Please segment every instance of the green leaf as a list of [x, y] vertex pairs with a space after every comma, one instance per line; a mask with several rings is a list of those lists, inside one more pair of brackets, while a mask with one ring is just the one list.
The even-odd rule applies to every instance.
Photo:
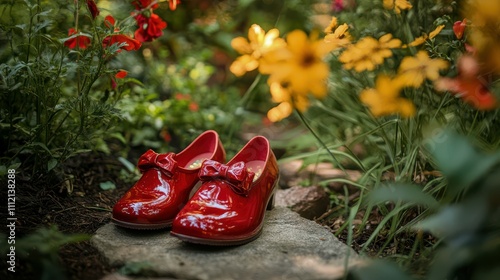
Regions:
[[56, 167], [58, 163], [58, 160], [54, 158], [53, 158], [49, 160], [47, 164], [47, 171], [49, 171]]
[[385, 261], [372, 261], [367, 264], [354, 267], [350, 272], [356, 280], [371, 280], [375, 279], [394, 280], [409, 280], [414, 279], [408, 275], [400, 268], [396, 264]]
[[426, 149], [430, 151], [434, 158], [439, 168], [449, 181], [450, 191], [451, 196], [454, 197], [460, 192], [464, 190], [479, 179], [483, 177], [492, 167], [500, 161], [500, 153], [492, 154], [485, 154], [479, 153], [465, 137], [449, 131], [445, 131], [437, 136], [426, 141], [425, 142]]
[[128, 171], [132, 173], [135, 169], [135, 165], [131, 163], [131, 162], [126, 159], [122, 157], [119, 157], [118, 160], [125, 166]]
[[121, 143], [126, 144], [127, 142], [127, 141], [123, 135], [124, 134], [120, 133], [116, 132], [118, 133], [113, 133], [110, 135], [112, 139], [113, 138], [114, 138], [120, 141]]
[[427, 207], [431, 209], [437, 209], [439, 206], [439, 202], [432, 196], [423, 192], [423, 190], [419, 187], [414, 185], [400, 184], [391, 184], [389, 186], [373, 190], [368, 196], [368, 201], [374, 204], [378, 204], [383, 203], [388, 201], [397, 202], [399, 201], [412, 203], [418, 205], [422, 205]]
[[99, 185], [101, 189], [107, 191], [105, 190], [109, 190], [116, 189], [116, 185], [112, 182], [111, 181], [107, 181], [105, 182], [101, 182]]
[[459, 204], [449, 206], [443, 209], [438, 213], [418, 223], [414, 228], [431, 232], [432, 233], [439, 237], [446, 238], [448, 242], [457, 245], [468, 240], [481, 225], [484, 221], [488, 212], [488, 205], [484, 196], [478, 195], [471, 199], [465, 201]]

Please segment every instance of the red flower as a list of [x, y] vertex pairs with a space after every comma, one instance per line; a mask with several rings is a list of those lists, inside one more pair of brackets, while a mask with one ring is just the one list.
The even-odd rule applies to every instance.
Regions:
[[91, 14], [93, 19], [94, 19], [98, 16], [100, 12], [94, 0], [86, 0], [87, 6]]
[[346, 9], [350, 9], [354, 7], [356, 4], [355, 0], [332, 0], [332, 4], [331, 8], [333, 12], [340, 12]]
[[125, 78], [128, 74], [129, 73], [125, 70], [120, 70], [116, 75], [115, 73], [115, 78], [121, 79]]
[[443, 91], [450, 91], [464, 100], [464, 102], [468, 103], [476, 108], [480, 110], [491, 110], [497, 108], [497, 101], [494, 94], [490, 92], [487, 86], [488, 84], [484, 78], [479, 75], [480, 68], [478, 63], [475, 58], [469, 55], [463, 55], [458, 61], [459, 75], [455, 78], [441, 78], [436, 83], [436, 89]]
[[[81, 49], [85, 49], [89, 46], [91, 45], [91, 39], [88, 37], [84, 35], [77, 35], [69, 39], [64, 42], [64, 45], [71, 49], [77, 48]], [[74, 35], [78, 33], [74, 28], [70, 28], [68, 34], [70, 36]]]
[[111, 15], [107, 15], [104, 20], [104, 25], [109, 28], [114, 28], [115, 22], [115, 20], [113, 16]]
[[111, 77], [111, 87], [112, 89], [116, 89], [117, 85], [116, 79], [122, 79], [126, 77], [128, 73], [128, 72], [124, 70], [120, 70], [119, 72], [114, 75], [114, 77]]
[[147, 17], [142, 14], [140, 14], [135, 17], [139, 28], [135, 32], [135, 37], [138, 41], [143, 42], [150, 42], [159, 37], [163, 35], [163, 31], [162, 30], [166, 28], [167, 24], [157, 15], [152, 12], [150, 17]]
[[114, 44], [116, 44], [121, 45], [119, 50], [117, 51], [120, 52], [122, 48], [123, 49], [127, 51], [136, 50], [138, 50], [141, 46], [141, 42], [126, 35], [122, 34], [112, 34], [104, 38], [102, 43], [104, 48], [106, 48]]
[[[135, 0], [131, 3], [135, 6], [136, 10], [139, 10], [147, 8], [150, 4], [156, 0]], [[159, 5], [156, 3], [149, 8], [154, 9], [158, 8]]]
[[172, 138], [169, 132], [165, 129], [161, 131], [160, 134], [164, 140], [165, 142], [169, 142], [173, 139]]
[[200, 109], [199, 108], [198, 104], [194, 102], [190, 102], [188, 107], [190, 111], [195, 112], [196, 112]]
[[467, 21], [465, 18], [463, 21], [456, 21], [453, 26], [453, 29], [454, 33], [458, 39], [460, 39], [462, 38], [466, 27]]
[[[106, 48], [114, 44], [121, 45], [120, 48], [117, 52], [119, 52], [123, 49], [129, 51], [134, 50], [138, 50], [141, 46], [141, 42], [124, 34], [120, 34], [116, 33], [117, 34], [112, 34], [105, 37], [102, 42], [103, 48]], [[105, 16], [104, 25], [109, 28], [113, 28], [115, 24], [115, 19], [111, 15]], [[119, 29], [116, 29], [114, 31], [118, 33]]]
[[191, 98], [189, 94], [176, 93], [174, 97], [177, 100], [190, 100]]
[[179, 0], [169, 0], [169, 7], [171, 11], [172, 9], [172, 11], [176, 10], [177, 5], [181, 3], [181, 1]]

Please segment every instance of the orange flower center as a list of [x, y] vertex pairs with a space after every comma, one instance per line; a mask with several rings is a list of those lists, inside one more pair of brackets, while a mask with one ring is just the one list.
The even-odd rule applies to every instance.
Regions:
[[308, 52], [302, 57], [301, 66], [303, 66], [305, 68], [310, 66], [314, 64], [316, 61], [316, 59], [313, 53]]

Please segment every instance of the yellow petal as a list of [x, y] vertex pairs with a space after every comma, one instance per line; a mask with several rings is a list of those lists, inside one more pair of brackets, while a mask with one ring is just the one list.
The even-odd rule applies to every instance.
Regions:
[[249, 54], [253, 51], [247, 39], [242, 37], [237, 37], [233, 39], [232, 38], [231, 45], [238, 53], [243, 54]]
[[336, 17], [332, 17], [332, 18], [329, 24], [324, 30], [324, 32], [328, 34], [333, 32], [334, 28], [337, 26], [338, 22]]
[[306, 34], [306, 33], [301, 30], [294, 30], [287, 35], [287, 41], [288, 49], [294, 54], [292, 55], [298, 56], [302, 54], [306, 48], [308, 43], [308, 38]]
[[407, 71], [397, 75], [399, 81], [406, 86], [410, 87], [414, 87], [417, 88], [421, 86], [425, 79], [425, 77], [421, 72], [417, 71]]
[[277, 122], [287, 117], [291, 114], [293, 110], [291, 105], [287, 102], [282, 102], [277, 106], [269, 110], [267, 114], [268, 119], [272, 122]]
[[415, 115], [416, 111], [415, 105], [409, 100], [400, 98], [398, 101], [398, 105], [400, 114], [404, 117], [410, 117]]
[[252, 56], [248, 55], [244, 55], [239, 57], [232, 63], [230, 67], [230, 71], [237, 76], [241, 76], [245, 74], [246, 72], [251, 71], [257, 68], [258, 67], [258, 63]]
[[431, 39], [437, 36], [442, 30], [445, 26], [446, 25], [439, 25], [438, 27], [429, 34], [429, 39]]
[[274, 82], [270, 84], [270, 90], [272, 97], [272, 101], [279, 103], [282, 102], [289, 102], [290, 100], [290, 95], [289, 91], [284, 88], [277, 82]]
[[385, 34], [384, 36], [380, 37], [379, 42], [381, 43], [381, 47], [388, 48], [397, 48], [401, 47], [402, 43], [401, 40], [392, 38], [392, 34], [388, 33], [390, 34]]
[[421, 36], [417, 38], [413, 41], [408, 44], [408, 46], [418, 46], [424, 43], [427, 38], [427, 35], [422, 35], [424, 36]]
[[298, 110], [301, 112], [305, 112], [309, 106], [309, 101], [307, 97], [303, 95], [295, 95], [292, 100], [293, 100], [293, 106]]
[[389, 76], [382, 74], [377, 77], [376, 84], [376, 88], [380, 95], [386, 99], [393, 99], [399, 96], [399, 92], [401, 88], [401, 83], [397, 80], [391, 79]]
[[392, 10], [394, 7], [394, 0], [383, 0], [383, 5], [385, 9]]
[[265, 32], [259, 25], [255, 24], [254, 24], [249, 28], [248, 37], [248, 38], [251, 44], [255, 44], [260, 45], [259, 42], [263, 42]]

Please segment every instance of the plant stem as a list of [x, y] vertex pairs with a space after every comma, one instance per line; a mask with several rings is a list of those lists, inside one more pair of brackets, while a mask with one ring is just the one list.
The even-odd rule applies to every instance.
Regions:
[[298, 110], [295, 110], [299, 117], [302, 122], [311, 133], [325, 150], [326, 150], [333, 160], [337, 165], [345, 174], [347, 177], [348, 175], [346, 171], [342, 165], [337, 159], [327, 146], [321, 139], [309, 124], [306, 120], [302, 113]]

